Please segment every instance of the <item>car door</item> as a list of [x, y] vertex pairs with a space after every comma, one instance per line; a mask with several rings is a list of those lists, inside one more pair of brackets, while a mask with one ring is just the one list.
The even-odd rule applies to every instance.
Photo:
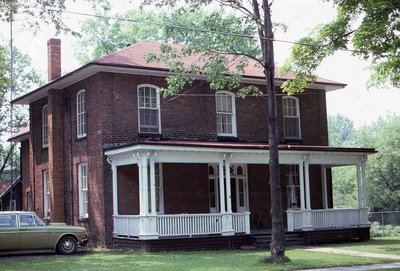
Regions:
[[19, 214], [20, 236], [20, 250], [41, 249], [48, 249], [53, 247], [49, 247], [49, 235], [47, 227], [38, 221], [33, 214]]
[[19, 249], [19, 230], [17, 226], [17, 215], [15, 214], [0, 214], [0, 251], [11, 250], [15, 250]]

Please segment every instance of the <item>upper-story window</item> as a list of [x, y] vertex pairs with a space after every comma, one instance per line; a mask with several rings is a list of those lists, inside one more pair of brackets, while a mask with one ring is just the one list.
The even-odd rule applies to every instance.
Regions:
[[160, 99], [157, 87], [150, 85], [138, 85], [138, 98], [139, 130], [140, 133], [161, 133], [160, 114]]
[[76, 98], [77, 118], [77, 137], [80, 138], [86, 137], [87, 126], [86, 121], [86, 101], [85, 90], [83, 89], [77, 93]]
[[282, 98], [283, 115], [284, 127], [284, 137], [288, 139], [300, 139], [301, 137], [300, 116], [299, 99], [296, 97], [292, 97], [286, 96]]
[[229, 92], [225, 91], [218, 91], [216, 94], [216, 103], [217, 125], [217, 134], [220, 136], [236, 136], [236, 118], [235, 101], [235, 97], [234, 93]]
[[48, 105], [44, 105], [42, 108], [42, 147], [48, 147]]

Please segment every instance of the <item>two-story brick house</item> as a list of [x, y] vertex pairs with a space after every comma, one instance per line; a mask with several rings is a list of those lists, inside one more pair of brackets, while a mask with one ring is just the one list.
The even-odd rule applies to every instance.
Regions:
[[[55, 222], [63, 222], [88, 227], [93, 243], [111, 246], [115, 243], [123, 243], [148, 249], [217, 247], [236, 246], [251, 242], [250, 236], [257, 233], [267, 234], [270, 227], [270, 194], [268, 180], [268, 123], [267, 96], [258, 97], [236, 98], [234, 93], [227, 91], [214, 92], [201, 77], [192, 85], [185, 88], [181, 95], [164, 98], [159, 95], [158, 88], [166, 85], [165, 77], [170, 73], [163, 63], [146, 63], [144, 55], [159, 50], [160, 43], [147, 41], [138, 43], [112, 54], [97, 59], [61, 77], [60, 54], [60, 40], [51, 39], [48, 43], [49, 61], [49, 83], [15, 100], [14, 104], [30, 104], [30, 131], [11, 139], [21, 141], [23, 200], [24, 209], [30, 207], [40, 215]], [[278, 105], [280, 136], [280, 171], [284, 205], [287, 215], [287, 231], [304, 234], [311, 241], [319, 236], [335, 238], [369, 238], [365, 190], [365, 167], [366, 155], [373, 153], [373, 149], [336, 148], [328, 146], [326, 92], [342, 88], [344, 84], [317, 77], [316, 82], [303, 93], [288, 96], [278, 90]], [[333, 209], [331, 166], [354, 165], [357, 169], [359, 189], [359, 209]], [[256, 84], [262, 91], [264, 82], [262, 70], [252, 63], [247, 68], [242, 84]], [[199, 58], [193, 56], [182, 59], [189, 65]], [[277, 76], [277, 85], [291, 78]]]

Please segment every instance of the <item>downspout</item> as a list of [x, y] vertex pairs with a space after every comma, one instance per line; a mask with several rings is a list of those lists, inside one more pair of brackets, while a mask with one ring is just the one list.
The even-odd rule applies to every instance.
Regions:
[[74, 205], [73, 180], [73, 172], [72, 151], [72, 132], [71, 134], [72, 126], [72, 114], [71, 110], [72, 110], [71, 102], [72, 98], [70, 96], [69, 103], [69, 133], [68, 138], [69, 136], [68, 145], [68, 156], [69, 170], [69, 174], [70, 204], [70, 224], [74, 226]]

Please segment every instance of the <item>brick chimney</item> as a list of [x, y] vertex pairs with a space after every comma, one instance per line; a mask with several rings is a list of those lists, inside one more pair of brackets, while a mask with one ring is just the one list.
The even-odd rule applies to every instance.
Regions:
[[61, 76], [61, 41], [62, 40], [58, 39], [50, 38], [47, 43], [48, 53], [48, 81], [51, 81]]

